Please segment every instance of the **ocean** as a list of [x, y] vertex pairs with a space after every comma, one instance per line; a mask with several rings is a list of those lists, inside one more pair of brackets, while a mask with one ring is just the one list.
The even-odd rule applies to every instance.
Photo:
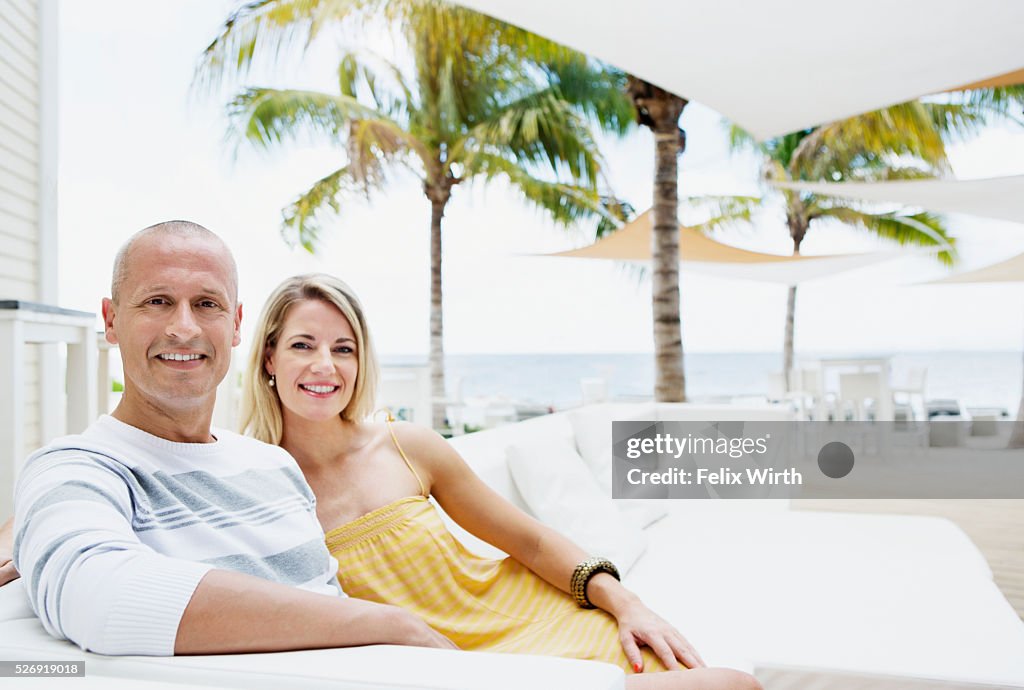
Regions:
[[[614, 353], [609, 354], [460, 354], [446, 356], [447, 386], [452, 395], [460, 385], [462, 398], [495, 397], [553, 407], [556, 411], [577, 406], [581, 403], [581, 378], [604, 378], [612, 398], [640, 398], [653, 396], [654, 374], [653, 353]], [[967, 407], [1001, 407], [1015, 415], [1022, 390], [1022, 356], [1020, 352], [910, 352], [857, 354], [861, 357], [891, 357], [893, 380], [898, 381], [911, 367], [927, 368], [926, 399], [951, 398], [960, 400]], [[696, 402], [723, 401], [736, 396], [758, 396], [767, 393], [769, 374], [781, 371], [782, 359], [781, 353], [685, 353], [685, 370], [688, 399]], [[427, 364], [424, 356], [390, 356], [381, 358], [385, 364]], [[836, 355], [798, 353], [798, 361]]]

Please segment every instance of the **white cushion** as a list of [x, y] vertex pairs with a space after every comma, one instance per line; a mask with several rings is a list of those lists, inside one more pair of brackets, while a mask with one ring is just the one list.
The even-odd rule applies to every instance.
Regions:
[[[84, 652], [69, 642], [57, 640], [48, 635], [36, 618], [0, 622], [0, 659], [84, 661], [87, 678], [113, 677], [141, 679], [137, 687], [147, 687], [143, 682], [164, 681], [176, 683], [178, 688], [207, 686], [253, 690], [277, 690], [284, 688], [347, 690], [476, 690], [484, 688], [515, 690], [524, 687], [592, 688], [604, 690], [622, 690], [625, 678], [621, 669], [605, 663], [529, 655], [470, 652], [386, 645], [258, 654], [163, 657], [113, 657]], [[67, 682], [66, 687], [77, 688], [77, 678]], [[49, 688], [45, 680], [38, 685]]]
[[577, 452], [571, 438], [554, 437], [510, 446], [508, 450], [509, 469], [520, 492], [533, 514], [544, 523], [563, 534], [591, 554], [604, 556], [613, 561], [623, 574], [629, 570], [646, 547], [646, 536], [641, 530], [624, 519], [613, 501], [603, 493]]
[[24, 580], [20, 578], [10, 583], [0, 587], [0, 621], [4, 621], [28, 618], [36, 618], [24, 589]]
[[947, 520], [917, 516], [854, 514], [777, 510], [750, 512], [742, 501], [700, 501], [701, 505], [716, 506], [701, 519], [691, 512], [674, 513], [650, 529], [651, 547], [624, 583], [689, 638], [710, 665], [737, 665], [744, 657], [764, 665], [922, 678], [997, 686], [1024, 686], [1024, 625], [993, 583], [983, 559], [964, 533]]
[[[592, 405], [572, 411], [568, 415], [573, 430], [576, 446], [580, 455], [607, 497], [613, 496], [612, 445], [612, 421], [655, 420], [655, 408], [646, 406], [639, 409], [634, 406], [625, 407], [614, 405]], [[620, 511], [631, 523], [640, 528], [646, 527], [666, 515], [668, 511], [666, 505], [655, 500], [664, 497], [664, 487], [652, 485], [620, 487], [620, 495], [625, 491], [636, 498], [618, 498], [616, 503]]]

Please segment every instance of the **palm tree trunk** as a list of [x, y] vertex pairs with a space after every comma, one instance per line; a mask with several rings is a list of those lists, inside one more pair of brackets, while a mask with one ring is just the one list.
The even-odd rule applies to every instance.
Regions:
[[[791, 382], [794, 365], [795, 308], [796, 303], [797, 285], [789, 285], [784, 339], [783, 370], [784, 390], [788, 393], [791, 389]], [[794, 245], [793, 256], [800, 256], [800, 245], [805, 235], [809, 224], [802, 223], [797, 217], [789, 216], [788, 221]]]
[[684, 356], [681, 331], [679, 272], [678, 187], [678, 165], [679, 139], [677, 119], [670, 123], [669, 131], [655, 130], [656, 162], [653, 208], [652, 258], [653, 262], [652, 293], [653, 329], [656, 363], [655, 400], [659, 402], [686, 402], [683, 360]]
[[791, 389], [792, 372], [794, 367], [794, 352], [795, 312], [797, 285], [790, 285], [788, 291], [786, 320], [785, 325], [784, 348], [784, 366], [783, 368], [785, 391], [789, 392]]
[[444, 363], [443, 334], [442, 267], [442, 220], [447, 199], [433, 197], [428, 193], [431, 200], [430, 257], [431, 261], [430, 276], [430, 345], [429, 356], [431, 379], [432, 411], [432, 429], [441, 430], [446, 426], [446, 393]]
[[685, 135], [679, 127], [679, 119], [688, 101], [638, 78], [629, 75], [627, 89], [636, 107], [638, 122], [652, 130], [655, 140], [655, 173], [653, 206], [652, 263], [652, 308], [656, 371], [655, 400], [661, 402], [684, 402], [686, 398], [681, 328], [679, 275], [678, 186], [678, 157], [685, 147]]

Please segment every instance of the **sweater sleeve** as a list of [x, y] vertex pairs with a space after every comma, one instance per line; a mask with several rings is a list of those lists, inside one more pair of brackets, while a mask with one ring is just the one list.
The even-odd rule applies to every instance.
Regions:
[[159, 554], [139, 540], [132, 528], [132, 503], [130, 489], [119, 473], [81, 451], [59, 451], [34, 458], [23, 470], [15, 492], [15, 564], [24, 579], [31, 606], [50, 635], [70, 640], [86, 650], [111, 655], [172, 655], [179, 622], [198, 584], [212, 566]]

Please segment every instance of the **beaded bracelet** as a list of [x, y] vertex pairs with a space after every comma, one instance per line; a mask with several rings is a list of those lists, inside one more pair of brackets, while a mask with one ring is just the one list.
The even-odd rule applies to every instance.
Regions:
[[615, 565], [605, 557], [590, 557], [581, 562], [574, 570], [571, 578], [570, 589], [573, 598], [581, 608], [590, 609], [597, 608], [590, 602], [586, 592], [588, 583], [593, 576], [601, 572], [605, 572], [620, 580], [620, 575]]

